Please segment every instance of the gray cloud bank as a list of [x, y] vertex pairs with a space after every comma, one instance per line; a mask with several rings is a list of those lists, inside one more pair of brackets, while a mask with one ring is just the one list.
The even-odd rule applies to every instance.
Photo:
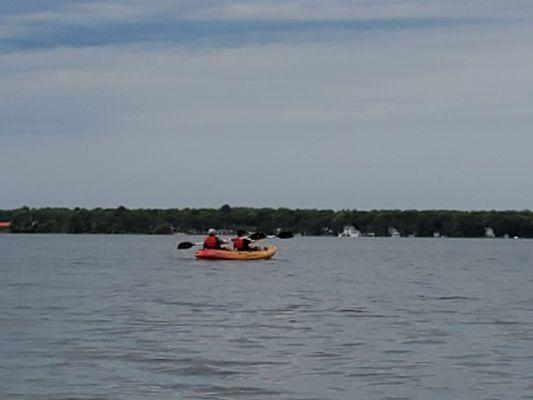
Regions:
[[320, 2], [316, 1], [216, 2], [30, 2], [25, 6], [9, 1], [3, 4], [0, 33], [0, 208], [34, 205], [165, 207], [239, 205], [352, 208], [529, 208], [533, 200], [531, 148], [533, 144], [533, 100], [531, 7], [522, 2], [470, 1]]

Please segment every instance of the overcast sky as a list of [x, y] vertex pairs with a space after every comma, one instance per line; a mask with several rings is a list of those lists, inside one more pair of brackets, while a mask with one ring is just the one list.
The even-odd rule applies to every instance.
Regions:
[[193, 0], [94, 0], [72, 1], [50, 0], [0, 1], [0, 209], [23, 206], [142, 207], [192, 207], [229, 205], [372, 209], [377, 208], [532, 209], [533, 200], [533, 2], [528, 0], [328, 0], [209, 1]]

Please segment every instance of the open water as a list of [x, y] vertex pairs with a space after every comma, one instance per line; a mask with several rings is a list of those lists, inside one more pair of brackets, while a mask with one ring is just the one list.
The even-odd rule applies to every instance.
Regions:
[[0, 235], [0, 399], [74, 400], [129, 399], [533, 399], [533, 240], [376, 239], [298, 238], [280, 241], [280, 251], [274, 260], [249, 262], [195, 261], [192, 250], [176, 251], [176, 241], [196, 238], [162, 236]]

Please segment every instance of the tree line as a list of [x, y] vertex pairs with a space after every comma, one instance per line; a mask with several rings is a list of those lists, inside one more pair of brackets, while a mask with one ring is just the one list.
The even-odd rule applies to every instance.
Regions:
[[232, 207], [224, 204], [221, 208], [147, 209], [129, 209], [125, 207], [84, 209], [85, 208], [35, 208], [25, 207], [9, 210], [0, 210], [0, 221], [10, 222], [9, 231], [13, 233], [103, 233], [168, 234], [178, 232], [198, 234], [203, 233], [210, 227], [231, 231], [238, 229], [259, 230], [273, 234], [277, 229], [288, 230], [304, 235], [335, 235], [342, 231], [345, 226], [353, 226], [364, 234], [371, 234], [377, 236], [388, 236], [391, 226], [403, 236], [432, 237], [437, 233], [442, 236], [453, 237], [484, 237], [489, 227], [497, 237], [509, 236], [510, 237], [533, 238], [533, 211], [468, 211], [446, 210], [372, 210], [368, 211], [354, 210], [330, 210], [306, 209]]

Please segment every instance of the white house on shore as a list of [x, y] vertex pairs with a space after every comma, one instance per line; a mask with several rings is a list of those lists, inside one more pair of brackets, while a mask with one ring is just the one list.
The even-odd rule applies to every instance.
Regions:
[[397, 238], [401, 237], [401, 236], [399, 232], [396, 228], [392, 227], [389, 227], [388, 230], [389, 236], [394, 237], [392, 238]]
[[485, 230], [485, 237], [490, 238], [495, 238], [496, 236], [492, 228], [490, 227], [486, 227]]
[[338, 237], [346, 237], [357, 238], [362, 236], [361, 232], [354, 227], [355, 226], [345, 226], [342, 232], [338, 234]]

